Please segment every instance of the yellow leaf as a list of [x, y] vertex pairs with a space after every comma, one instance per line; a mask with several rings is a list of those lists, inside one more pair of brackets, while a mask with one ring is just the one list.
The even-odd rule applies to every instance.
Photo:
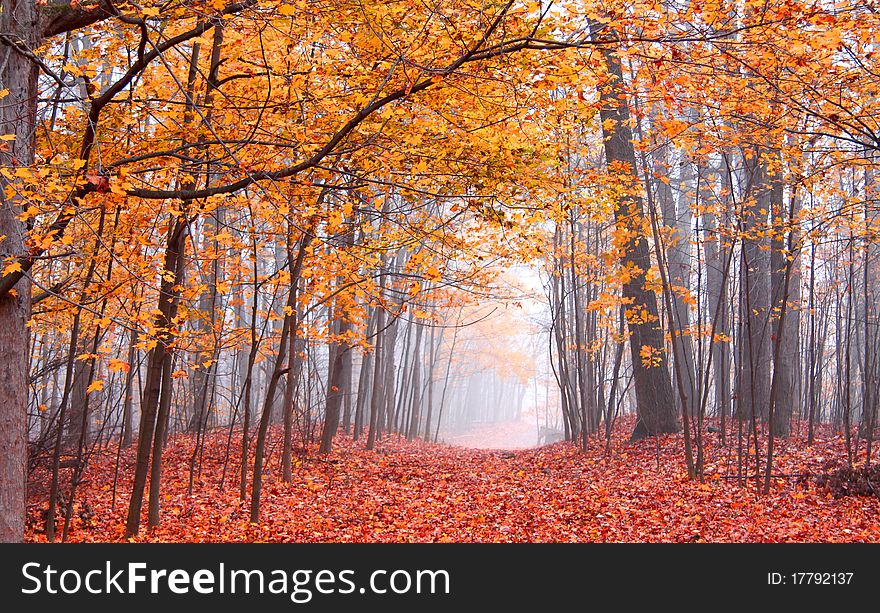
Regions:
[[34, 206], [30, 206], [16, 217], [21, 221], [26, 221], [31, 218], [35, 217], [41, 212]]
[[331, 211], [328, 217], [328, 225], [330, 229], [336, 229], [340, 227], [343, 223], [343, 215], [341, 211]]
[[116, 358], [112, 358], [108, 364], [108, 369], [113, 372], [123, 371], [127, 373], [130, 369], [130, 365], [126, 362], [122, 360]]
[[17, 272], [21, 272], [22, 268], [21, 262], [17, 260], [13, 260], [8, 262], [4, 268], [2, 274], [4, 275], [11, 274]]
[[279, 13], [284, 16], [291, 16], [295, 14], [296, 10], [293, 6], [287, 5], [281, 5], [278, 10]]
[[95, 380], [89, 385], [87, 389], [87, 393], [98, 392], [102, 391], [104, 387], [104, 381], [100, 380]]
[[14, 134], [2, 134], [4, 135], [0, 135], [0, 141], [12, 141], [16, 139], [16, 135]]

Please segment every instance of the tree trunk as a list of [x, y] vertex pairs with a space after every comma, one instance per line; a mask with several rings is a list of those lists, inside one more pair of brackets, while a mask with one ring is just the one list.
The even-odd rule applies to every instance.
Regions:
[[664, 224], [673, 230], [666, 251], [667, 272], [674, 311], [672, 319], [675, 323], [675, 332], [681, 353], [680, 364], [674, 365], [681, 370], [689, 410], [693, 416], [699, 405], [697, 398], [697, 373], [693, 337], [690, 333], [691, 322], [690, 308], [685, 298], [690, 290], [690, 256], [693, 215], [689, 196], [695, 188], [693, 166], [685, 156], [679, 163], [680, 192], [677, 200], [673, 199], [669, 206], [662, 210]]
[[[680, 428], [677, 420], [663, 333], [655, 292], [646, 287], [646, 274], [652, 264], [645, 234], [646, 222], [641, 197], [634, 194], [635, 190], [623, 190], [614, 207], [616, 233], [621, 236], [622, 247], [621, 266], [626, 272], [623, 293], [630, 315], [628, 321], [630, 349], [636, 397], [638, 418], [632, 436], [633, 440], [663, 433], [677, 432]], [[620, 59], [611, 50], [603, 49], [602, 53], [610, 79], [600, 90], [600, 112], [606, 161], [610, 170], [631, 187], [635, 187], [638, 180], [635, 153]], [[594, 38], [601, 39], [604, 35], [601, 24], [590, 22]]]
[[129, 370], [126, 372], [125, 381], [124, 396], [122, 412], [122, 422], [121, 443], [122, 447], [127, 449], [132, 445], [133, 439], [133, 429], [132, 425], [133, 409], [134, 387], [134, 378], [136, 371], [139, 367], [137, 358], [138, 354], [137, 346], [137, 330], [133, 328], [130, 334], [128, 357]]
[[[29, 277], [23, 276], [15, 286], [14, 290], [0, 294], [0, 422], [0, 542], [20, 542], [24, 537], [26, 498], [26, 474], [28, 363], [28, 334], [27, 323], [30, 316], [31, 286]], [[15, 141], [6, 141], [0, 151], [0, 166], [11, 169], [18, 166], [28, 166], [33, 163], [37, 73], [35, 65], [6, 44], [0, 47], [0, 88], [9, 92], [0, 102], [0, 134], [15, 134]], [[0, 174], [0, 265], [4, 265], [7, 256], [20, 256], [25, 253], [24, 240], [27, 227], [17, 218], [21, 211], [18, 199], [7, 194], [15, 194], [15, 189], [6, 189], [10, 181]], [[0, 32], [13, 33], [31, 50], [39, 47], [38, 17], [36, 3], [30, 1], [0, 0]]]
[[87, 391], [90, 367], [89, 360], [77, 359], [79, 355], [88, 354], [85, 341], [83, 345], [76, 348], [75, 355], [71, 358], [74, 362], [69, 411], [66, 417], [64, 425], [65, 432], [64, 439], [64, 447], [71, 449], [77, 446], [81, 436], [82, 423], [89, 423], [83, 421], [83, 415], [87, 402]]
[[[384, 342], [386, 337], [385, 324], [385, 310], [381, 304], [376, 307], [376, 336], [372, 354], [373, 372], [373, 377], [371, 389], [368, 431], [366, 449], [371, 451], [374, 447], [377, 436], [378, 421], [380, 413], [384, 404], [383, 367]], [[384, 279], [380, 275], [378, 293], [382, 292]]]
[[[795, 193], [791, 194], [792, 201], [790, 207], [795, 219], [789, 219], [789, 215], [782, 207], [782, 182], [774, 176], [773, 184], [774, 198], [774, 209], [773, 213], [774, 229], [771, 242], [771, 291], [773, 299], [773, 322], [772, 333], [774, 338], [780, 338], [780, 345], [777, 358], [773, 366], [777, 379], [777, 386], [772, 427], [775, 437], [786, 437], [790, 436], [790, 422], [799, 398], [800, 355], [799, 340], [801, 288], [799, 237], [795, 220], [799, 209], [799, 196]], [[780, 328], [780, 314], [784, 304], [786, 313]], [[792, 254], [787, 251], [788, 244], [794, 247]], [[789, 266], [787, 282], [785, 278]], [[790, 263], [787, 258], [793, 258]]]
[[[325, 420], [321, 436], [319, 452], [325, 454], [332, 452], [332, 442], [338, 428], [343, 395], [345, 393], [343, 377], [344, 373], [344, 354], [351, 349], [342, 342], [334, 341], [335, 349], [332, 353], [333, 358], [328, 375], [326, 398]], [[340, 335], [344, 335], [349, 330], [351, 325], [348, 320], [342, 319], [339, 323], [338, 331]], [[345, 313], [340, 313], [340, 317], [345, 317]]]
[[767, 214], [772, 208], [772, 195], [768, 180], [766, 164], [760, 160], [759, 151], [754, 150], [744, 159], [747, 176], [747, 196], [751, 199], [744, 211], [740, 292], [740, 328], [741, 360], [738, 366], [737, 389], [737, 415], [741, 420], [752, 419], [766, 419], [769, 408], [771, 358], [769, 324], [770, 310], [770, 264], [767, 247]]
[[433, 415], [434, 393], [434, 372], [436, 365], [440, 348], [442, 344], [443, 334], [443, 328], [440, 329], [439, 338], [436, 338], [437, 325], [432, 325], [430, 339], [430, 361], [426, 377], [427, 389], [427, 397], [426, 404], [427, 412], [423, 440], [430, 441], [431, 426]]
[[406, 435], [408, 440], [414, 439], [418, 434], [421, 416], [422, 393], [421, 372], [422, 365], [421, 344], [421, 340], [423, 335], [424, 327], [419, 321], [414, 319], [414, 324], [417, 326], [415, 344], [413, 352], [412, 375], [412, 395], [409, 426]]
[[140, 517], [147, 477], [150, 471], [151, 450], [161, 392], [163, 366], [173, 338], [170, 328], [178, 292], [175, 288], [179, 282], [174, 271], [178, 271], [178, 259], [183, 257], [185, 246], [187, 225], [184, 219], [179, 218], [170, 230], [165, 252], [164, 270], [173, 272], [169, 277], [163, 277], [159, 297], [159, 311], [156, 317], [157, 343], [150, 351], [147, 362], [147, 373], [143, 399], [141, 405], [141, 412], [134, 483], [129, 505], [126, 529], [126, 537], [138, 535], [140, 525]]
[[[363, 428], [367, 398], [367, 391], [371, 385], [372, 377], [372, 356], [363, 350], [361, 353], [361, 363], [358, 375], [358, 388], [355, 408], [353, 420], [353, 440], [358, 441], [361, 435]], [[374, 308], [368, 318], [367, 335], [368, 339], [374, 337], [375, 333], [374, 329], [376, 317], [376, 309]]]
[[278, 384], [285, 370], [292, 372], [293, 363], [297, 358], [291, 353], [288, 361], [288, 340], [290, 333], [295, 335], [298, 324], [297, 310], [297, 289], [307, 248], [312, 239], [312, 234], [304, 233], [300, 241], [297, 255], [294, 258], [292, 240], [288, 235], [287, 255], [290, 266], [290, 283], [279, 342], [279, 346], [273, 366], [264, 400], [257, 436], [254, 454], [254, 470], [252, 478], [250, 517], [251, 522], [255, 523], [259, 520], [263, 465], [268, 429]]

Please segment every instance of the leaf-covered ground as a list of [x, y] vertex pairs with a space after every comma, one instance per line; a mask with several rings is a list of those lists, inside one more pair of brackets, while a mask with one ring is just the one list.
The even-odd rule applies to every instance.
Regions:
[[[873, 496], [836, 498], [815, 486], [815, 478], [794, 476], [821, 473], [845, 461], [843, 440], [827, 435], [808, 448], [801, 438], [779, 443], [774, 472], [788, 476], [775, 480], [771, 495], [757, 495], [754, 479], [741, 488], [736, 479], [736, 448], [719, 446], [716, 434], [708, 434], [707, 480], [703, 483], [686, 479], [680, 435], [632, 443], [626, 441], [628, 422], [617, 428], [611, 455], [605, 458], [602, 444], [593, 439], [586, 454], [567, 443], [516, 451], [484, 450], [384, 439], [374, 453], [362, 450], [362, 443], [341, 436], [331, 456], [308, 455], [297, 462], [292, 484], [280, 481], [278, 432], [273, 438], [264, 488], [262, 520], [259, 525], [248, 523], [248, 504], [239, 502], [237, 456], [230, 455], [224, 490], [219, 488], [226, 451], [225, 432], [209, 437], [203, 467], [192, 496], [187, 495], [192, 438], [182, 437], [171, 440], [165, 455], [161, 528], [140, 534], [139, 541], [166, 541], [471, 542], [566, 541], [647, 542], [880, 541], [880, 500]], [[69, 541], [121, 541], [135, 458], [124, 451], [114, 508], [112, 494], [116, 449], [94, 456], [81, 487]], [[30, 493], [28, 540], [41, 541], [47, 494], [35, 486]], [[35, 475], [34, 484], [48, 481]]]

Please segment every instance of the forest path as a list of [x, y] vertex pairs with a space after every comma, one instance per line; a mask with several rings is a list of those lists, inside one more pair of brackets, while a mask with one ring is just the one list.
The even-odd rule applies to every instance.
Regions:
[[538, 426], [534, 422], [522, 421], [508, 421], [506, 422], [475, 424], [465, 432], [449, 434], [442, 434], [439, 442], [454, 446], [476, 449], [517, 450], [538, 447], [540, 442]]
[[[686, 480], [680, 435], [629, 444], [626, 440], [629, 424], [622, 423], [616, 432], [610, 457], [605, 457], [601, 444], [593, 439], [586, 454], [567, 442], [518, 451], [482, 450], [385, 437], [372, 452], [343, 435], [331, 456], [311, 454], [296, 462], [292, 483], [283, 483], [278, 476], [279, 431], [272, 433], [260, 524], [249, 524], [246, 504], [238, 500], [236, 454], [231, 453], [224, 490], [218, 487], [226, 453], [224, 436], [219, 432], [209, 437], [202, 474], [191, 497], [187, 492], [192, 441], [184, 436], [169, 443], [164, 464], [162, 526], [154, 532], [143, 532], [138, 540], [161, 541], [476, 542], [559, 541], [880, 541], [880, 499], [854, 496], [836, 500], [810, 482], [780, 478], [772, 495], [756, 496], [754, 482], [739, 488], [735, 479], [721, 478], [735, 470], [735, 450], [709, 445], [706, 483]], [[120, 479], [115, 509], [111, 509], [115, 449], [95, 457], [79, 492], [93, 515], [74, 519], [71, 541], [121, 541], [130, 482]], [[844, 459], [841, 440], [829, 437], [808, 448], [800, 441], [779, 444], [776, 466], [780, 472], [820, 472], [826, 464]], [[28, 540], [44, 540], [40, 515], [45, 507], [45, 494], [33, 487], [29, 508]], [[124, 453], [122, 475], [130, 475], [131, 451]]]

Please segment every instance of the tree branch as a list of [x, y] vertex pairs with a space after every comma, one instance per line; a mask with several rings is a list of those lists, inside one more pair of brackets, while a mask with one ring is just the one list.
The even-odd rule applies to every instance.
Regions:
[[[153, 50], [140, 56], [128, 71], [99, 96], [92, 100], [82, 141], [80, 159], [88, 161], [94, 143], [100, 113], [105, 106], [154, 60], [164, 52], [209, 30], [217, 25], [216, 20], [206, 20], [190, 30], [154, 46]], [[47, 229], [48, 234], [61, 237], [77, 213], [75, 204], [89, 193], [95, 191], [96, 187], [92, 182], [85, 182], [72, 189], [62, 210]], [[45, 248], [32, 248], [29, 252], [16, 258], [20, 269], [0, 276], [0, 297], [4, 296], [29, 272], [37, 258], [44, 253]], [[256, 4], [257, 0], [245, 0], [227, 5], [219, 14], [223, 15], [234, 14]], [[113, 5], [108, 3], [110, 11]], [[82, 167], [84, 173], [87, 165]]]
[[57, 0], [40, 7], [40, 32], [43, 38], [47, 38], [86, 27], [113, 16], [116, 11], [101, 1], [90, 1], [75, 7], [71, 6], [73, 0]]

